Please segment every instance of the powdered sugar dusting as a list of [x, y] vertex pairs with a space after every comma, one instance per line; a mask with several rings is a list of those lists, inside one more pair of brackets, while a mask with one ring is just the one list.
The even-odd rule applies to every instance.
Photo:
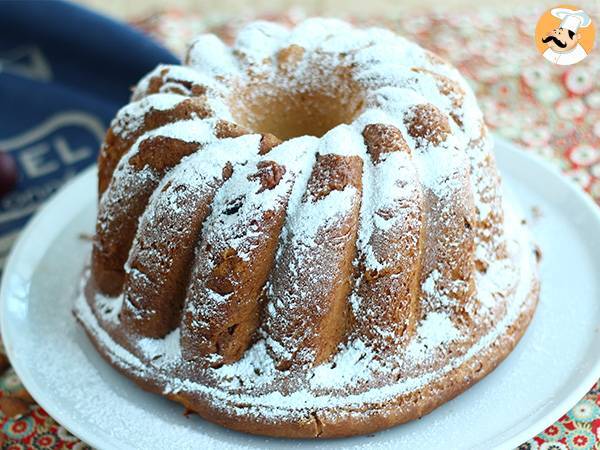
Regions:
[[[160, 66], [140, 82], [132, 97], [138, 101], [123, 108], [113, 123], [113, 130], [125, 136], [143, 127], [143, 118], [151, 109], [165, 110], [192, 96], [202, 96], [213, 113], [213, 118], [183, 120], [143, 133], [122, 159], [101, 202], [101, 217], [127, 199], [128, 189], [151, 181], [159, 185], [141, 221], [160, 207], [186, 218], [185, 203], [175, 194], [160, 196], [170, 180], [200, 186], [202, 180], [219, 179], [225, 164], [232, 163], [234, 174], [216, 189], [212, 209], [203, 225], [203, 236], [213, 247], [228, 246], [244, 261], [250, 261], [260, 233], [251, 220], [288, 203], [275, 261], [277, 268], [287, 257], [289, 269], [285, 282], [275, 287], [272, 278], [264, 288], [268, 300], [265, 313], [276, 318], [302, 304], [305, 294], [298, 280], [307, 272], [318, 290], [338, 275], [311, 262], [325, 243], [318, 241], [323, 229], [335, 230], [361, 203], [355, 266], [379, 272], [398, 266], [398, 254], [388, 250], [394, 237], [415, 236], [421, 225], [424, 193], [434, 195], [445, 208], [470, 209], [483, 221], [497, 209], [485, 196], [494, 186], [481, 175], [491, 150], [482, 137], [483, 126], [473, 93], [453, 67], [433, 62], [430, 56], [416, 45], [388, 31], [374, 28], [361, 30], [335, 19], [309, 19], [291, 30], [265, 22], [251, 23], [240, 32], [233, 50], [213, 35], [201, 35], [192, 43], [186, 60], [189, 67]], [[216, 369], [198, 367], [194, 376], [184, 376], [188, 362], [182, 360], [179, 327], [160, 340], [130, 336], [134, 349], [129, 351], [112, 341], [110, 328], [118, 329], [123, 297], [112, 299], [96, 296], [92, 310], [82, 296], [77, 302], [76, 313], [100, 342], [110, 351], [115, 363], [155, 380], [167, 392], [192, 392], [210, 398], [213, 404], [231, 413], [250, 414], [269, 419], [305, 414], [312, 409], [357, 406], [388, 401], [398, 395], [418, 389], [485, 350], [515, 321], [527, 300], [534, 275], [530, 241], [519, 224], [507, 222], [509, 258], [498, 260], [491, 250], [496, 243], [476, 242], [478, 254], [489, 263], [488, 273], [475, 273], [476, 298], [483, 307], [477, 313], [483, 322], [500, 302], [506, 302], [506, 313], [477, 342], [439, 368], [427, 367], [448, 345], [466, 339], [468, 330], [457, 325], [450, 314], [451, 299], [443, 293], [441, 286], [450, 284], [442, 267], [433, 266], [422, 285], [421, 306], [433, 306], [416, 319], [416, 331], [408, 345], [383, 356], [359, 335], [350, 334], [328, 361], [315, 367], [304, 367], [288, 387], [286, 374], [276, 368], [272, 353], [284, 358], [301, 357], [290, 340], [275, 340], [263, 326], [256, 341], [238, 361]], [[337, 78], [322, 74], [333, 74], [342, 67], [362, 91], [365, 100], [352, 123], [335, 126], [320, 138], [306, 136], [292, 139], [274, 147], [267, 155], [257, 155], [262, 136], [255, 134], [219, 140], [214, 129], [222, 118], [231, 122], [230, 96], [255, 77], [294, 92], [310, 93], [312, 88], [331, 89]], [[315, 161], [322, 155], [357, 156], [363, 160], [362, 197], [351, 183], [314, 200], [305, 194]], [[159, 184], [159, 175], [149, 167], [134, 169], [130, 163], [144, 140], [159, 136], [196, 143], [204, 149], [182, 159]], [[402, 135], [408, 148], [375, 157], [368, 153], [363, 131], [370, 124], [392, 125]], [[447, 136], [439, 140], [416, 135], [410, 128], [416, 107], [428, 107], [449, 123]], [[259, 163], [274, 162], [286, 169], [278, 185], [266, 190], [253, 175]], [[303, 48], [295, 67], [280, 71], [278, 53], [294, 44]], [[206, 303], [225, 307], [231, 297], [209, 291]], [[356, 315], [366, 306], [354, 290], [349, 300]], [[129, 265], [125, 268], [131, 278], [147, 276]], [[186, 312], [194, 314], [208, 306], [189, 304]], [[471, 174], [469, 191], [465, 174]]]
[[344, 190], [338, 191], [333, 191], [325, 197], [309, 204], [305, 204], [296, 215], [290, 218], [288, 225], [293, 237], [294, 242], [298, 245], [302, 245], [308, 247], [316, 245], [315, 238], [318, 232], [329, 225], [335, 225], [349, 209], [356, 196], [357, 192], [355, 188], [351, 186], [347, 186]]
[[361, 156], [363, 160], [367, 159], [365, 143], [361, 133], [354, 127], [342, 124], [334, 128], [325, 134], [321, 139], [319, 145], [319, 154], [323, 155], [328, 154], [335, 154], [345, 156]]
[[224, 85], [218, 80], [211, 76], [197, 71], [192, 68], [184, 66], [159, 64], [155, 69], [150, 72], [140, 80], [132, 94], [132, 101], [137, 101], [148, 95], [151, 84], [151, 81], [163, 78], [164, 82], [159, 86], [159, 93], [177, 92], [187, 96], [192, 95], [192, 87], [195, 86], [201, 87], [213, 93], [221, 93], [224, 89]]
[[[286, 395], [276, 392], [261, 394], [257, 391], [253, 393], [240, 389], [239, 380], [253, 379], [252, 388], [266, 385], [283, 373], [276, 370], [263, 341], [259, 341], [249, 349], [241, 360], [217, 369], [210, 369], [212, 374], [222, 380], [220, 387], [214, 387], [178, 377], [169, 372], [162, 372], [163, 367], [150, 368], [138, 358], [115, 343], [107, 332], [102, 328], [82, 295], [76, 301], [76, 314], [96, 337], [110, 352], [116, 364], [123, 365], [157, 380], [165, 386], [165, 392], [195, 392], [210, 396], [215, 404], [237, 414], [252, 414], [272, 420], [278, 417], [290, 417], [308, 410], [365, 405], [371, 403], [384, 402], [398, 395], [416, 390], [456, 368], [488, 347], [516, 320], [529, 300], [531, 282], [534, 276], [534, 257], [529, 236], [522, 225], [512, 221], [507, 226], [507, 233], [513, 244], [510, 258], [520, 270], [520, 279], [517, 290], [514, 295], [506, 299], [506, 313], [490, 331], [482, 337], [463, 355], [452, 359], [439, 370], [424, 373], [416, 377], [401, 378], [396, 382], [353, 394], [343, 390], [371, 377], [378, 372], [389, 370], [375, 361], [376, 354], [364, 343], [357, 341], [342, 347], [333, 360], [326, 364], [307, 370], [306, 379], [311, 381], [308, 385]], [[441, 313], [431, 313], [418, 327], [413, 346], [397, 357], [406, 360], [423, 360], [450, 341], [461, 337], [459, 332], [448, 317]], [[145, 348], [148, 354], [174, 355], [178, 350], [173, 343], [175, 333], [160, 341], [146, 342]], [[338, 395], [318, 394], [312, 390], [324, 387], [335, 388]], [[478, 296], [482, 300], [496, 293], [480, 289]], [[513, 279], [505, 279], [503, 289], [508, 289], [514, 283]], [[480, 286], [486, 286], [480, 281], [487, 275], [479, 274]], [[243, 409], [234, 405], [244, 404]]]
[[212, 34], [203, 34], [194, 39], [188, 52], [187, 63], [201, 73], [211, 77], [227, 77], [235, 75], [238, 71], [238, 64], [231, 51], [219, 38]]
[[112, 298], [104, 296], [101, 294], [96, 295], [96, 312], [101, 316], [102, 320], [117, 324], [119, 322], [118, 317], [122, 307], [123, 298], [122, 296], [118, 297], [116, 301]]
[[[188, 221], [196, 212], [197, 204], [193, 199], [198, 198], [202, 199], [213, 193], [221, 183], [224, 168], [230, 163], [236, 171], [237, 166], [244, 164], [257, 156], [260, 139], [259, 135], [246, 135], [233, 139], [225, 139], [209, 144], [200, 151], [186, 157], [164, 177], [152, 196], [140, 220], [137, 233], [130, 251], [125, 269], [130, 285], [135, 289], [127, 289], [126, 305], [130, 313], [138, 316], [142, 312], [146, 316], [154, 315], [154, 311], [139, 311], [135, 305], [144, 304], [143, 300], [135, 297], [156, 286], [156, 273], [153, 279], [136, 267], [153, 268], [158, 266], [167, 272], [172, 260], [169, 256], [169, 249], [178, 242], [186, 238], [191, 231], [186, 227], [168, 227], [160, 226], [162, 219], [167, 217], [175, 223]], [[237, 150], [233, 155], [227, 151], [234, 144]]]
[[179, 327], [162, 339], [141, 338], [138, 342], [138, 346], [145, 358], [155, 362], [163, 367], [166, 367], [181, 360], [180, 336]]
[[368, 381], [375, 370], [380, 370], [381, 366], [376, 359], [376, 353], [360, 339], [356, 339], [342, 348], [342, 350], [335, 355], [331, 362], [317, 366], [314, 370], [314, 375], [310, 380], [310, 386], [314, 388], [320, 388], [339, 389], [340, 386], [356, 384], [362, 382]]
[[[394, 231], [420, 227], [417, 220], [420, 215], [419, 192], [419, 181], [413, 164], [409, 155], [403, 152], [394, 152], [387, 155], [375, 167], [371, 161], [367, 162], [363, 179], [363, 205], [361, 213], [361, 225], [359, 232], [358, 247], [365, 259], [366, 268], [376, 270], [386, 269], [391, 261], [381, 255], [377, 255], [377, 248], [373, 246], [373, 237], [380, 237], [390, 241], [395, 236]], [[393, 233], [388, 235], [386, 239], [386, 233]], [[415, 225], [410, 225], [411, 220]]]
[[[349, 43], [356, 44], [355, 38], [358, 34], [363, 35], [360, 32], [350, 38], [349, 34], [352, 30], [351, 25], [346, 22], [337, 19], [317, 18], [310, 18], [297, 25], [292, 31], [289, 40], [289, 44], [296, 44], [310, 51], [322, 47], [325, 42], [329, 42], [328, 49], [331, 52], [341, 52], [347, 49]], [[338, 46], [331, 46], [332, 39]], [[339, 37], [346, 36], [345, 39]]]
[[262, 21], [256, 21], [249, 24], [241, 30], [236, 37], [235, 48], [243, 57], [247, 58], [249, 63], [260, 63], [271, 58], [282, 46], [289, 36], [289, 29], [281, 25], [272, 22]]
[[410, 358], [419, 360], [425, 359], [430, 351], [459, 337], [459, 330], [456, 328], [451, 319], [446, 313], [440, 312], [434, 312], [427, 315], [423, 321], [418, 326], [415, 338], [411, 342], [407, 348], [406, 352]]
[[174, 107], [178, 104], [187, 99], [187, 97], [180, 95], [166, 93], [168, 94], [156, 94], [145, 97], [138, 101], [130, 103], [120, 110], [115, 118], [111, 123], [111, 127], [114, 133], [126, 138], [132, 133], [140, 128], [143, 124], [144, 117], [152, 110], [157, 110], [162, 111], [170, 109]]

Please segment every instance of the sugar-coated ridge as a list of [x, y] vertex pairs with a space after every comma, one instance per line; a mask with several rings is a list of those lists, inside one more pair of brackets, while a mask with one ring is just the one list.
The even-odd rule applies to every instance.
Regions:
[[[142, 79], [133, 92], [132, 103], [121, 109], [111, 126], [114, 141], [106, 142], [103, 152], [132, 143], [119, 160], [100, 199], [95, 251], [110, 253], [111, 237], [125, 224], [137, 230], [123, 268], [124, 294], [103, 287], [94, 253], [86, 300], [78, 299], [75, 313], [116, 365], [142, 379], [149, 377], [169, 395], [198, 395], [225, 414], [252, 415], [271, 421], [317, 409], [356, 408], [379, 404], [418, 390], [483, 354], [531, 307], [535, 282], [533, 245], [513, 216], [505, 218], [491, 144], [472, 89], [453, 67], [413, 43], [385, 29], [358, 29], [340, 20], [314, 18], [291, 28], [263, 21], [250, 24], [240, 31], [231, 49], [214, 35], [201, 35], [191, 43], [184, 66], [161, 65]], [[256, 113], [257, 106], [284, 93], [309, 98], [319, 90], [335, 92], [357, 114], [318, 136], [291, 137], [283, 142], [243, 117]], [[195, 243], [193, 255], [174, 283], [185, 288], [176, 296], [182, 319], [165, 325], [151, 304], [144, 304], [144, 290], [131, 291], [128, 284], [155, 289], [153, 263], [160, 274], [173, 261], [152, 247], [176, 249], [173, 234], [157, 221], [151, 240], [141, 230], [167, 210], [184, 219], [198, 213], [196, 203], [208, 206], [194, 227], [179, 230]], [[170, 124], [147, 119], [158, 111], [174, 116]], [[269, 274], [258, 276], [256, 254], [270, 265]], [[139, 204], [129, 218], [121, 212], [131, 197]], [[259, 286], [246, 288], [241, 282], [255, 276]], [[159, 333], [144, 321], [151, 317], [160, 324]], [[176, 300], [158, 297], [162, 309]], [[172, 147], [177, 153], [175, 160], [161, 151]], [[193, 187], [196, 198], [183, 195]]]

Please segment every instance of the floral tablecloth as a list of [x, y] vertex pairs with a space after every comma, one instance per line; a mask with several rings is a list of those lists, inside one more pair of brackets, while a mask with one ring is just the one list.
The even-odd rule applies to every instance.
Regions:
[[[485, 11], [450, 14], [432, 14], [394, 19], [369, 19], [369, 23], [384, 25], [414, 39], [457, 65], [472, 83], [489, 125], [495, 132], [519, 144], [528, 151], [536, 152], [554, 163], [579, 184], [600, 204], [600, 49], [595, 49], [586, 60], [572, 67], [553, 66], [537, 53], [533, 40], [535, 24], [545, 8], [531, 8], [530, 14], [515, 16], [493, 14]], [[51, 418], [30, 398], [0, 350], [0, 425], [0, 442], [5, 449], [37, 448], [77, 449], [88, 447]], [[519, 447], [524, 450], [585, 450], [600, 449], [600, 380], [581, 401], [555, 423]], [[169, 10], [134, 23], [178, 54], [183, 54], [186, 42], [195, 34], [209, 30], [215, 31], [226, 38], [231, 38], [244, 19], [225, 23], [218, 19], [206, 20], [198, 15]], [[600, 3], [591, 2], [581, 5], [600, 26]], [[294, 22], [303, 16], [297, 12], [275, 18], [287, 22]]]

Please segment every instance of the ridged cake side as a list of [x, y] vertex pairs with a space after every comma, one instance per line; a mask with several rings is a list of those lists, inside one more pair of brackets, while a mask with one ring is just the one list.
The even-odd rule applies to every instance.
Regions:
[[[202, 415], [217, 414], [216, 421], [234, 427], [233, 416], [250, 432], [292, 436], [339, 435], [370, 431], [413, 418], [434, 407], [426, 381], [452, 380], [458, 384], [439, 398], [448, 400], [489, 371], [507, 354], [526, 328], [537, 299], [534, 247], [515, 225], [507, 235], [499, 181], [487, 132], [473, 93], [457, 71], [434, 55], [384, 29], [357, 29], [336, 20], [310, 19], [291, 29], [260, 21], [242, 29], [232, 50], [211, 34], [200, 36], [191, 46], [184, 66], [159, 66], [139, 83], [129, 104], [118, 113], [109, 130], [99, 158], [99, 212], [87, 290], [87, 306], [78, 305], [77, 313], [103, 355], [148, 388], [165, 391]], [[302, 406], [285, 408], [265, 399], [278, 395], [306, 403]], [[294, 130], [311, 126], [326, 133], [321, 137], [293, 137]], [[340, 420], [325, 400], [352, 398], [339, 404]], [[342, 428], [354, 418], [362, 423], [353, 431]], [[480, 344], [494, 334], [499, 342]], [[313, 431], [327, 423], [330, 431]], [[148, 348], [164, 349], [151, 355]], [[410, 379], [422, 380], [411, 388]]]

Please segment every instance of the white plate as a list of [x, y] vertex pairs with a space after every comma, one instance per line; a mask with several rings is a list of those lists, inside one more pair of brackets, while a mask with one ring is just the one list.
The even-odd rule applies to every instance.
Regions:
[[[585, 194], [546, 164], [506, 143], [498, 142], [496, 154], [509, 193], [529, 215], [533, 232], [543, 251], [541, 301], [531, 326], [515, 350], [499, 368], [465, 393], [420, 420], [369, 436], [329, 441], [300, 441], [255, 437], [226, 430], [193, 416], [183, 417], [181, 406], [144, 391], [116, 372], [98, 356], [71, 314], [74, 293], [82, 267], [90, 251], [90, 242], [80, 238], [81, 234], [92, 234], [95, 219], [96, 179], [95, 169], [88, 170], [60, 191], [29, 224], [22, 234], [9, 259], [0, 293], [2, 336], [13, 366], [28, 390], [46, 411], [72, 432], [93, 446], [103, 448], [281, 448], [381, 448], [408, 449], [511, 448], [534, 436], [556, 420], [578, 401], [600, 376], [600, 223], [600, 210]], [[541, 216], [531, 214], [533, 206], [539, 209]]]

